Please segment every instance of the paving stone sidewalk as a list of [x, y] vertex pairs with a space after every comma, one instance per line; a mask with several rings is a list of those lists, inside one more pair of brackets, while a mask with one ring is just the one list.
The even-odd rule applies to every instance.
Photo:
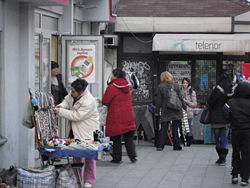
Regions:
[[[214, 164], [217, 159], [217, 156], [214, 145], [193, 145], [190, 147], [183, 147], [183, 151], [173, 151], [171, 146], [167, 146], [163, 151], [156, 151], [156, 150], [152, 143], [143, 142], [136, 145], [137, 146], [138, 162], [134, 164], [131, 163], [126, 155], [123, 156], [121, 164], [113, 164], [108, 161], [97, 161], [97, 179], [94, 185], [95, 188], [232, 188], [241, 187], [240, 184], [236, 185], [231, 185], [231, 177], [230, 173], [231, 169], [231, 145], [229, 149], [229, 154], [227, 157], [227, 162], [226, 166], [219, 166]], [[110, 156], [106, 156], [105, 160], [111, 159]], [[126, 153], [123, 145], [124, 154]]]

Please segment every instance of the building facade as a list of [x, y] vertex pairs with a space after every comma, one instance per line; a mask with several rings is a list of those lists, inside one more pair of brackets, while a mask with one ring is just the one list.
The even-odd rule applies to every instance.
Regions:
[[197, 0], [187, 1], [183, 0], [169, 1], [158, 0], [154, 1], [145, 0], [135, 1], [131, 1], [121, 0], [118, 8], [117, 21], [115, 25], [115, 31], [119, 36], [120, 44], [118, 50], [118, 66], [129, 72], [130, 71], [136, 72], [142, 84], [138, 91], [134, 91], [133, 96], [135, 104], [142, 104], [154, 102], [154, 92], [159, 82], [159, 77], [162, 72], [167, 70], [173, 74], [175, 80], [180, 83], [182, 78], [186, 77], [190, 78], [196, 91], [199, 104], [205, 104], [206, 100], [222, 71], [229, 70], [233, 73], [240, 72], [241, 64], [250, 62], [249, 50], [250, 28], [250, 7], [248, 2], [239, 0], [235, 1], [218, 1], [214, 0], [201, 2]]
[[[104, 84], [112, 69], [110, 62], [115, 63], [113, 59], [117, 55], [112, 50], [104, 48], [104, 36], [100, 34], [105, 31], [107, 23], [114, 23], [115, 18], [112, 14], [112, 0], [106, 0], [102, 1], [94, 0], [22, 0], [14, 0], [8, 1], [0, 0], [0, 154], [0, 168], [7, 168], [11, 165], [26, 167], [38, 166], [39, 157], [38, 152], [36, 149], [34, 129], [28, 129], [21, 124], [22, 116], [25, 105], [29, 99], [28, 88], [34, 91], [50, 92], [50, 61], [57, 61], [60, 65], [60, 72], [62, 73], [64, 83], [69, 91], [72, 78], [68, 73], [72, 65], [68, 57], [76, 58], [76, 49], [88, 48], [92, 50], [93, 62], [95, 63], [94, 76], [89, 80], [90, 84], [90, 89], [94, 96], [98, 98], [102, 96], [105, 84]], [[60, 136], [64, 137], [67, 133], [67, 128], [64, 123], [60, 130]]]

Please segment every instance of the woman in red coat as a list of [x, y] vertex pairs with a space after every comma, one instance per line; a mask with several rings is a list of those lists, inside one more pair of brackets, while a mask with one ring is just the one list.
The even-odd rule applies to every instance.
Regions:
[[134, 135], [134, 132], [136, 128], [134, 118], [134, 114], [132, 106], [132, 100], [129, 83], [125, 79], [126, 73], [120, 69], [116, 69], [112, 71], [111, 83], [110, 81], [104, 95], [102, 99], [102, 103], [108, 107], [108, 112], [106, 122], [106, 136], [110, 137], [111, 141], [113, 141], [113, 156], [112, 154], [113, 160], [110, 162], [117, 163], [121, 162], [122, 153], [121, 136], [123, 136], [127, 153], [132, 163], [137, 161], [136, 157], [135, 146], [133, 139]]

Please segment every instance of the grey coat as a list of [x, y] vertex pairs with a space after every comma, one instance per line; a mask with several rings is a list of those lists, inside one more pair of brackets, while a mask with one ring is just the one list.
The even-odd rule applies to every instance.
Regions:
[[[182, 110], [176, 110], [167, 108], [167, 102], [168, 94], [170, 90], [172, 87], [172, 83], [165, 83], [165, 82], [159, 84], [157, 92], [156, 105], [156, 113], [159, 113], [161, 110], [161, 118], [162, 122], [165, 122], [175, 120], [179, 120], [183, 118], [183, 114]], [[174, 89], [179, 97], [182, 103], [182, 107], [186, 110], [186, 106], [184, 100], [184, 95], [179, 86], [180, 85], [174, 84]]]

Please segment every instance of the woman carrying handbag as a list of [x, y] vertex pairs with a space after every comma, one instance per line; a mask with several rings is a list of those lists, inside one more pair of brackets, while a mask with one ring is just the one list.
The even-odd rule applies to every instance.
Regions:
[[[158, 87], [156, 103], [156, 114], [158, 114], [158, 116], [161, 111], [161, 129], [159, 133], [159, 143], [157, 149], [157, 151], [162, 151], [164, 148], [165, 143], [167, 135], [167, 131], [171, 121], [172, 123], [173, 145], [173, 150], [182, 150], [182, 148], [180, 144], [181, 142], [179, 135], [179, 128], [181, 127], [182, 123], [181, 118], [182, 120], [183, 116], [182, 108], [186, 110], [186, 106], [184, 101], [182, 92], [180, 88], [177, 84], [173, 83], [173, 77], [170, 73], [166, 71], [161, 73], [160, 80], [161, 82]], [[174, 101], [176, 101], [175, 102], [178, 107], [177, 103], [181, 102], [180, 107], [179, 107], [175, 109], [174, 104], [169, 104]], [[178, 99], [174, 100], [173, 93], [174, 91], [177, 98]]]

